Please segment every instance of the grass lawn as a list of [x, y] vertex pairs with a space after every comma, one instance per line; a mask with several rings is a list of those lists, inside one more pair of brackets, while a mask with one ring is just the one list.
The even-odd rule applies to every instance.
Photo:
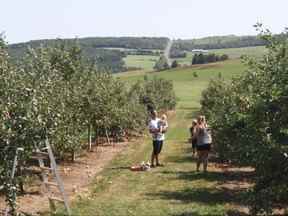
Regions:
[[[220, 54], [218, 55], [226, 54], [228, 55], [230, 59], [239, 59], [242, 55], [246, 55], [257, 58], [262, 56], [265, 52], [265, 50], [266, 50], [264, 46], [257, 46], [255, 47], [250, 47], [234, 48], [216, 49], [209, 50], [210, 53]], [[176, 60], [182, 65], [191, 65], [193, 55], [192, 52], [187, 52], [187, 54], [186, 58], [178, 58], [174, 60]]]
[[[253, 57], [257, 57], [255, 58], [262, 56], [265, 52], [265, 47], [263, 46], [257, 46], [255, 47], [231, 48], [221, 49], [217, 49], [209, 50], [209, 52], [221, 55], [222, 54], [226, 54], [230, 57], [229, 58], [233, 60], [238, 59], [243, 55], [247, 55]], [[129, 67], [134, 67], [141, 68], [141, 71], [152, 71], [156, 61], [157, 61], [159, 57], [157, 56], [135, 55], [128, 55], [125, 59], [124, 57], [125, 64]], [[191, 65], [193, 55], [192, 52], [187, 52], [187, 56], [184, 58], [179, 58], [175, 59], [179, 64], [189, 66]], [[129, 73], [135, 73], [133, 72], [135, 71], [131, 72]]]
[[139, 55], [128, 55], [128, 56], [124, 58], [125, 64], [129, 67], [133, 67], [142, 68], [144, 70], [153, 70], [153, 68], [155, 64], [156, 61], [158, 60], [159, 56]]
[[[176, 112], [170, 115], [169, 120], [170, 126], [161, 156], [165, 166], [156, 168], [146, 172], [133, 172], [128, 169], [131, 165], [149, 160], [151, 151], [151, 141], [150, 137], [145, 137], [131, 144], [128, 149], [120, 154], [95, 178], [94, 182], [90, 187], [90, 193], [83, 198], [80, 198], [72, 204], [73, 215], [94, 216], [127, 216], [131, 215], [140, 216], [182, 216], [227, 215], [227, 212], [235, 212], [235, 206], [242, 205], [240, 199], [242, 196], [242, 191], [236, 191], [225, 190], [219, 186], [228, 178], [223, 172], [216, 171], [210, 166], [210, 171], [206, 174], [195, 172], [195, 162], [191, 156], [190, 145], [186, 142], [188, 137], [188, 129], [192, 117], [195, 117], [199, 108], [199, 100], [203, 89], [205, 89], [210, 79], [217, 77], [220, 72], [225, 78], [229, 79], [234, 75], [238, 75], [244, 71], [245, 67], [240, 64], [239, 60], [231, 60], [229, 61], [213, 64], [176, 69], [168, 71], [155, 73], [142, 72], [140, 73], [124, 73], [118, 76], [120, 79], [132, 82], [138, 79], [143, 79], [144, 73], [149, 77], [157, 76], [173, 80], [178, 101]], [[192, 76], [196, 72], [198, 77]]]
[[[164, 78], [168, 80], [172, 80], [173, 82], [176, 94], [179, 100], [177, 110], [181, 108], [188, 109], [195, 109], [199, 108], [199, 101], [201, 96], [201, 92], [206, 88], [208, 84], [210, 79], [215, 79], [221, 74], [225, 79], [230, 80], [232, 76], [236, 76], [240, 74], [245, 70], [245, 66], [241, 63], [239, 59], [230, 60], [223, 62], [214, 63], [203, 65], [196, 65], [191, 67], [185, 68], [179, 68], [161, 72], [147, 72], [143, 71], [137, 72], [129, 72], [117, 74], [117, 77], [129, 83], [132, 83], [139, 79], [143, 79], [144, 75], [148, 76], [148, 78], [152, 78], [155, 76]], [[195, 72], [198, 77], [194, 77]]]
[[266, 52], [266, 48], [263, 46], [258, 46], [254, 47], [250, 47], [236, 48], [232, 48], [220, 49], [208, 50], [216, 54], [227, 54], [231, 59], [235, 59], [239, 58], [243, 55], [246, 55], [254, 57], [260, 57]]

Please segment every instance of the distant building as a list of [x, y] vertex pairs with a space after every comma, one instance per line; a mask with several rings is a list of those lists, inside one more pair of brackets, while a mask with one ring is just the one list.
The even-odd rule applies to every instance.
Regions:
[[209, 51], [208, 50], [200, 49], [193, 49], [191, 52], [196, 54], [197, 52], [197, 54], [202, 53], [208, 53]]

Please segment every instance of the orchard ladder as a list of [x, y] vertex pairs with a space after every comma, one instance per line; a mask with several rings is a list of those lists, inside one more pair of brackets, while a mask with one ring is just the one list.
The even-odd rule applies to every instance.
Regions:
[[[34, 158], [38, 159], [40, 170], [41, 168], [41, 174], [44, 188], [46, 189], [48, 196], [50, 207], [53, 211], [56, 211], [56, 204], [54, 203], [59, 202], [64, 203], [64, 205], [68, 215], [71, 215], [71, 211], [68, 202], [67, 196], [66, 196], [63, 183], [57, 169], [57, 166], [54, 155], [49, 142], [47, 138], [45, 141], [45, 147], [40, 150], [38, 147], [36, 150], [36, 152], [34, 152]], [[60, 193], [60, 198], [54, 195], [53, 194], [52, 189], [53, 187], [57, 189]], [[54, 181], [49, 181], [48, 174], [49, 173], [50, 173], [54, 176]], [[45, 166], [44, 159], [49, 159], [50, 163], [50, 166]]]

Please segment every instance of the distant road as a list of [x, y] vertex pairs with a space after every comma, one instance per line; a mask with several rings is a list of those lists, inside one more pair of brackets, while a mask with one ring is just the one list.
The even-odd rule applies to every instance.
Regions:
[[171, 66], [172, 63], [170, 57], [169, 53], [170, 55], [170, 51], [171, 49], [173, 44], [173, 40], [169, 39], [169, 40], [166, 47], [164, 51], [164, 56], [167, 58], [169, 66]]

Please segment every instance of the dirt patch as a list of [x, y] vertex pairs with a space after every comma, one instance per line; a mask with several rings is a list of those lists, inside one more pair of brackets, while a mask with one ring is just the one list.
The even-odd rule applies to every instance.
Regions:
[[230, 208], [234, 210], [227, 212], [227, 215], [240, 216], [244, 216], [249, 215], [249, 208], [243, 204], [239, 204], [243, 202], [240, 197], [238, 201], [238, 197], [240, 196], [253, 186], [253, 184], [254, 168], [250, 167], [238, 167], [228, 164], [210, 163], [212, 164], [208, 167], [213, 171], [222, 173], [225, 177], [225, 181], [219, 181], [219, 183], [216, 188], [222, 191], [223, 191], [237, 202], [229, 204]]
[[[120, 152], [128, 146], [129, 142], [122, 142], [115, 145], [104, 145], [94, 148], [92, 152], [88, 152], [82, 155], [73, 163], [64, 162], [59, 165], [58, 169], [64, 184], [65, 191], [68, 196], [70, 201], [74, 199], [79, 195], [84, 194], [88, 192], [88, 186], [99, 172]], [[25, 195], [19, 196], [17, 200], [18, 206], [20, 211], [34, 215], [39, 215], [40, 212], [44, 212], [49, 210], [49, 203], [44, 189], [41, 184], [40, 180], [36, 180], [28, 187], [30, 188], [25, 188], [26, 192]], [[0, 197], [0, 209], [4, 209], [5, 207], [4, 197]], [[57, 196], [57, 193], [55, 189], [55, 196]]]

